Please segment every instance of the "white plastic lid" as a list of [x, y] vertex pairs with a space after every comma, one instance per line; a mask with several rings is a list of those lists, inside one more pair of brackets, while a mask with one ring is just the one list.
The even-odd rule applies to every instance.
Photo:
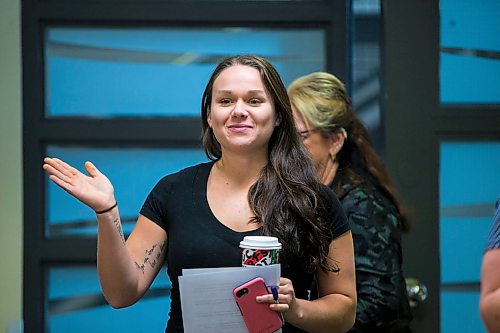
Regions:
[[263, 249], [281, 249], [282, 245], [279, 242], [277, 237], [265, 236], [245, 236], [243, 240], [240, 243], [240, 248]]

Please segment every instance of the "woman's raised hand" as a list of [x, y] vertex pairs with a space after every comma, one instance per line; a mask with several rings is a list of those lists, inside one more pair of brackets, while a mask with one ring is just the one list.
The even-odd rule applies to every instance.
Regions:
[[44, 161], [43, 169], [50, 175], [49, 178], [60, 187], [95, 211], [101, 211], [106, 209], [115, 204], [114, 191], [113, 186], [107, 177], [103, 174], [90, 162], [85, 162], [85, 168], [89, 177], [70, 165], [59, 159], [46, 157]]

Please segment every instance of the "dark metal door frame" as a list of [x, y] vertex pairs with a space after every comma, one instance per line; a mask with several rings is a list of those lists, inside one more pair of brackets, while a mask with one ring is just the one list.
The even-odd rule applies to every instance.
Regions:
[[[41, 168], [47, 144], [85, 144], [94, 146], [159, 145], [196, 144], [199, 140], [200, 124], [180, 119], [132, 119], [98, 120], [70, 118], [62, 119], [49, 119], [44, 117], [45, 94], [44, 51], [45, 28], [49, 26], [119, 26], [123, 27], [250, 26], [270, 28], [298, 28], [323, 27], [326, 32], [327, 70], [337, 74], [348, 86], [350, 82], [350, 41], [349, 26], [351, 9], [349, 0], [299, 1], [162, 1], [83, 0], [68, 2], [64, 0], [22, 0], [23, 93], [24, 227], [23, 306], [24, 328], [26, 332], [46, 332], [46, 301], [47, 297], [45, 269], [47, 264], [94, 264], [96, 255], [95, 239], [51, 239], [45, 237], [46, 176]], [[179, 143], [179, 138], [184, 138], [183, 143]]]
[[407, 206], [412, 223], [412, 231], [403, 238], [405, 276], [417, 278], [427, 286], [429, 295], [427, 300], [414, 309], [413, 328], [415, 332], [440, 332], [440, 308], [439, 297], [440, 291], [438, 209], [438, 147], [432, 124], [432, 115], [438, 110], [439, 96], [439, 23], [438, 1], [426, 1], [412, 0], [403, 2], [384, 0], [382, 4], [383, 36], [383, 70], [384, 112], [386, 143], [386, 153], [388, 166], [403, 199]]
[[413, 225], [412, 231], [404, 237], [404, 269], [407, 277], [416, 277], [428, 286], [429, 298], [415, 309], [413, 327], [415, 332], [440, 332], [440, 301], [441, 281], [440, 277], [439, 212], [439, 146], [442, 141], [500, 140], [500, 134], [498, 130], [498, 115], [500, 105], [441, 105], [439, 96], [440, 86], [439, 62], [440, 58], [440, 16], [438, 0], [429, 1], [417, 0], [402, 1], [382, 0], [383, 38], [383, 69], [384, 113], [387, 159], [388, 166], [409, 212]]

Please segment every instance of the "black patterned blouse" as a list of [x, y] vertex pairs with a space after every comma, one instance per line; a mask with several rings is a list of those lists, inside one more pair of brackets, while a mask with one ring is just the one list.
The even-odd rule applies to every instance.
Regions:
[[410, 332], [409, 323], [412, 319], [406, 292], [406, 286], [402, 271], [402, 260], [401, 235], [397, 211], [394, 205], [379, 191], [369, 183], [365, 182], [359, 185], [344, 185], [342, 194], [339, 198], [350, 224], [354, 242], [356, 269], [357, 307], [356, 321], [350, 332]]

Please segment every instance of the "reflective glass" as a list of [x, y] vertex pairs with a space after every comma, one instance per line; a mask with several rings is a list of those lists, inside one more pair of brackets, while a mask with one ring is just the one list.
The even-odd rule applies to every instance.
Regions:
[[164, 332], [170, 307], [169, 292], [171, 285], [164, 268], [159, 273], [152, 285], [149, 292], [137, 303], [129, 307], [117, 310], [107, 304], [102, 294], [95, 266], [67, 266], [63, 267], [49, 267], [48, 272], [48, 325], [50, 333], [63, 333], [70, 332], [74, 333], [101, 332], [105, 333], [112, 332]]
[[88, 28], [49, 28], [46, 33], [46, 115], [50, 117], [110, 117], [131, 116], [136, 117], [159, 116], [198, 116], [204, 87], [217, 62], [223, 57], [236, 54], [251, 53], [266, 57], [276, 66], [287, 86], [297, 76], [325, 69], [325, 31], [318, 29], [258, 29], [241, 27], [237, 28], [157, 29], [147, 28], [138, 29]]
[[480, 271], [482, 256], [495, 210], [495, 202], [500, 195], [500, 178], [497, 173], [500, 168], [500, 142], [441, 142], [440, 147], [439, 197], [440, 209], [440, 225], [441, 301], [441, 332], [445, 333], [458, 332], [486, 332], [477, 311], [479, 302]]
[[361, 121], [367, 128], [376, 150], [383, 157], [385, 153], [384, 151], [383, 128], [381, 123], [380, 104], [380, 39], [379, 32], [381, 28], [380, 1], [376, 0], [361, 0], [352, 2], [353, 8], [353, 18], [352, 23], [353, 27], [352, 62], [352, 83], [350, 89], [354, 110]]
[[498, 176], [500, 168], [500, 142], [442, 142], [440, 148], [440, 235], [441, 257], [441, 283], [479, 282], [480, 263], [488, 232], [495, 209], [495, 202], [500, 195], [500, 180]]
[[[114, 185], [116, 199], [119, 204], [120, 213], [125, 234], [129, 234], [135, 224], [139, 212], [149, 192], [162, 177], [188, 166], [201, 162], [208, 161], [202, 149], [168, 148], [106, 148], [50, 146], [47, 150], [47, 156], [60, 158], [85, 173], [84, 166], [86, 160], [92, 161], [100, 171], [106, 175]], [[47, 178], [47, 205], [46, 234], [50, 237], [95, 237], [97, 230], [95, 214], [92, 210], [65, 192]]]
[[441, 293], [441, 309], [447, 311], [441, 311], [441, 333], [453, 333], [464, 332], [487, 333], [483, 323], [479, 316], [478, 310], [479, 306], [479, 292], [448, 291]]
[[443, 104], [449, 103], [458, 104], [479, 104], [486, 103], [493, 104], [500, 103], [500, 37], [500, 27], [498, 23], [500, 15], [500, 2], [496, 0], [484, 0], [480, 2], [473, 0], [440, 0], [441, 19], [440, 83], [441, 100]]

